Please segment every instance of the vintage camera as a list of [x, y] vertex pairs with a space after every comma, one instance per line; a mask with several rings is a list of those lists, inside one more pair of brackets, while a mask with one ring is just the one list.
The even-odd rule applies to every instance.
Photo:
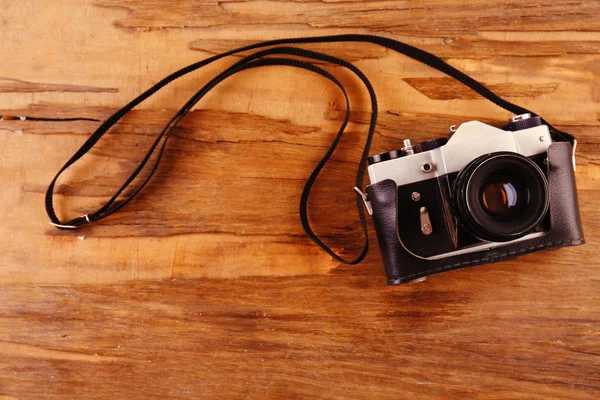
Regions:
[[476, 121], [465, 122], [457, 129], [450, 127], [450, 139], [442, 138], [413, 145], [405, 139], [403, 148], [370, 157], [368, 171], [370, 182], [364, 199], [375, 226], [389, 284], [401, 284], [420, 280], [432, 274], [465, 267], [510, 259], [526, 253], [584, 243], [580, 219], [574, 174], [575, 162], [572, 144], [566, 141], [553, 141], [549, 129], [538, 116], [524, 115], [514, 116], [506, 126], [499, 128]]

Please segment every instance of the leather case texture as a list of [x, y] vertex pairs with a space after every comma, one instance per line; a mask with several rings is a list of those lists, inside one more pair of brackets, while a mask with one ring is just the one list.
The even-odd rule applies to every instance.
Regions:
[[397, 187], [393, 180], [383, 180], [367, 187], [367, 194], [373, 209], [373, 219], [389, 285], [396, 285], [407, 283], [431, 275], [452, 270], [511, 259], [525, 254], [568, 246], [585, 244], [581, 223], [572, 160], [572, 148], [569, 142], [555, 142], [550, 145], [548, 151], [548, 178], [550, 201], [550, 232], [544, 236], [509, 244], [494, 249], [458, 255], [436, 260], [423, 260], [410, 255], [402, 246], [398, 240], [396, 223], [398, 222], [396, 205]]

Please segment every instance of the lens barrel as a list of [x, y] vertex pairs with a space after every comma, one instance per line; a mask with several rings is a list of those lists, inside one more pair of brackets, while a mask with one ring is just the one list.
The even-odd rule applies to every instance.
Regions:
[[485, 241], [502, 242], [517, 239], [526, 235], [532, 231], [540, 224], [547, 212], [549, 206], [548, 183], [543, 171], [531, 160], [517, 153], [507, 152], [499, 152], [484, 155], [472, 161], [459, 172], [453, 188], [454, 205], [460, 221], [475, 236]]

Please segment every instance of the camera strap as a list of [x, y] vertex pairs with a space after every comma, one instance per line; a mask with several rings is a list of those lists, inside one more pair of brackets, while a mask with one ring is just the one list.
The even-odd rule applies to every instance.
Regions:
[[[345, 116], [338, 132], [330, 147], [309, 176], [301, 195], [299, 212], [302, 225], [308, 237], [337, 261], [348, 264], [356, 264], [363, 260], [368, 251], [368, 241], [366, 217], [362, 205], [363, 199], [359, 193], [355, 194], [358, 213], [364, 237], [364, 244], [361, 253], [353, 259], [348, 260], [335, 253], [315, 234], [310, 225], [307, 212], [310, 191], [319, 174], [336, 149], [350, 118], [350, 103], [345, 87], [329, 72], [309, 62], [283, 56], [292, 56], [321, 61], [341, 66], [355, 74], [363, 83], [369, 93], [371, 104], [371, 115], [368, 133], [360, 160], [355, 182], [357, 188], [363, 188], [363, 180], [377, 119], [378, 107], [375, 92], [367, 77], [356, 67], [347, 61], [321, 53], [300, 48], [287, 46], [292, 44], [321, 43], [361, 42], [376, 44], [400, 53], [440, 71], [462, 83], [484, 97], [513, 114], [536, 114], [501, 98], [477, 81], [448, 64], [437, 56], [415, 47], [389, 38], [362, 34], [346, 34], [326, 36], [271, 40], [250, 45], [216, 55], [183, 68], [166, 77], [134, 99], [103, 122], [56, 174], [48, 187], [45, 198], [46, 211], [53, 225], [61, 229], [73, 229], [103, 219], [122, 208], [142, 190], [156, 171], [166, 146], [169, 137], [183, 118], [201, 98], [222, 81], [239, 72], [253, 68], [271, 66], [287, 66], [304, 69], [320, 75], [334, 83], [343, 93], [345, 100]], [[227, 56], [262, 48], [270, 47], [243, 58], [216, 76], [187, 101], [181, 109], [174, 115], [154, 141], [144, 158], [123, 184], [107, 202], [96, 211], [73, 219], [67, 222], [61, 222], [54, 211], [53, 196], [57, 179], [68, 168], [88, 152], [107, 131], [132, 109], [174, 80], [189, 73]], [[558, 130], [542, 119], [543, 124], [548, 125], [553, 140], [574, 142], [573, 136]], [[129, 193], [122, 194], [146, 167], [149, 171], [143, 181]], [[153, 163], [148, 163], [157, 150]]]

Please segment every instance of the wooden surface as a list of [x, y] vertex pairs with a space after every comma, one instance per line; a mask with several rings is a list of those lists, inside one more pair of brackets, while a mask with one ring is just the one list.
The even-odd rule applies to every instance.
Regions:
[[[600, 3], [596, 1], [498, 1], [445, 2], [440, 0], [345, 2], [58, 0], [44, 2], [0, 0], [0, 133], [2, 194], [0, 198], [0, 398], [252, 398], [597, 399], [600, 395], [600, 210], [597, 199], [600, 194]], [[333, 85], [307, 72], [279, 67], [248, 71], [223, 83], [197, 106], [174, 135], [159, 171], [141, 197], [110, 219], [74, 232], [50, 228], [43, 207], [44, 190], [57, 170], [108, 115], [170, 72], [207, 56], [256, 41], [283, 37], [356, 32], [390, 36], [434, 52], [514, 102], [534, 110], [579, 138], [577, 180], [587, 245], [531, 255], [512, 261], [443, 274], [411, 286], [387, 287], [371, 226], [372, 251], [362, 265], [340, 266], [305, 238], [296, 212], [303, 183], [333, 137], [342, 118], [342, 98]], [[352, 61], [369, 76], [379, 96], [380, 116], [372, 153], [398, 148], [406, 136], [416, 142], [444, 135], [449, 125], [475, 119], [498, 124], [510, 115], [432, 70], [380, 47], [353, 44], [309, 46]], [[57, 210], [62, 217], [80, 215], [101, 205], [128, 175], [171, 114], [233, 57], [172, 85], [129, 115], [58, 183]], [[361, 240], [351, 187], [368, 124], [368, 98], [358, 82], [341, 69], [327, 67], [349, 86], [354, 111], [348, 133], [316, 188], [309, 216], [329, 244], [349, 256], [357, 253]]]

